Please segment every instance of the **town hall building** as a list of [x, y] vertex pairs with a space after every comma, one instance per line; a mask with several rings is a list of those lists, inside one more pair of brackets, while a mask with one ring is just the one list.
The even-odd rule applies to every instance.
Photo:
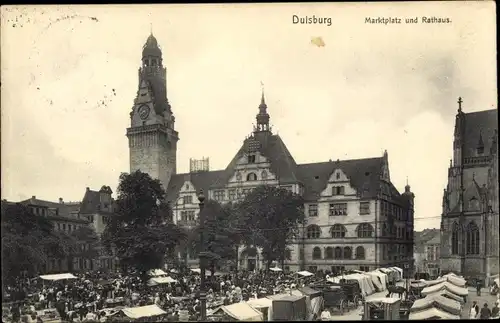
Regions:
[[[178, 174], [176, 170], [176, 153], [180, 137], [175, 128], [175, 118], [168, 100], [166, 84], [167, 70], [162, 59], [162, 52], [155, 37], [151, 33], [142, 50], [142, 65], [139, 69], [139, 86], [130, 117], [131, 123], [127, 131], [130, 154], [130, 171], [141, 170], [160, 180], [167, 193], [167, 197], [173, 208], [174, 220], [179, 226], [195, 226], [199, 210], [197, 195], [201, 189], [207, 198], [223, 203], [241, 200], [253, 189], [260, 185], [271, 185], [284, 188], [304, 197], [307, 222], [304, 226], [301, 238], [291, 246], [290, 259], [285, 261], [285, 266], [292, 270], [306, 269], [314, 271], [319, 269], [336, 271], [349, 270], [372, 270], [378, 267], [393, 266], [412, 268], [414, 217], [414, 196], [408, 184], [401, 195], [392, 183], [389, 170], [389, 160], [387, 151], [381, 156], [350, 160], [333, 160], [315, 163], [301, 164], [295, 160], [280, 136], [272, 132], [268, 107], [263, 92], [257, 109], [256, 124], [252, 132], [245, 140], [225, 169], [210, 171], [208, 167], [192, 168], [189, 173]], [[242, 246], [239, 265], [248, 269], [263, 268], [262, 257], [248, 252]], [[189, 253], [189, 264], [195, 266], [198, 262], [194, 253]]]

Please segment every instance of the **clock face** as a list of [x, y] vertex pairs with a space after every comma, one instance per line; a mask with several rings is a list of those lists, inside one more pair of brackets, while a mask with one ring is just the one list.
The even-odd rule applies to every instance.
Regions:
[[144, 120], [149, 116], [150, 110], [149, 106], [145, 105], [142, 105], [138, 110], [139, 115], [142, 120]]

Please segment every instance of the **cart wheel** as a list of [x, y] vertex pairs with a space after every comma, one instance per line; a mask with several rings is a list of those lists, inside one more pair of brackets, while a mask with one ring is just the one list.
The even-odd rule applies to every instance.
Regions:
[[359, 305], [358, 302], [359, 304], [359, 299], [357, 295], [355, 295], [353, 299], [353, 308], [356, 309], [357, 309]]
[[339, 306], [341, 316], [342, 315], [344, 314], [344, 300], [341, 300]]

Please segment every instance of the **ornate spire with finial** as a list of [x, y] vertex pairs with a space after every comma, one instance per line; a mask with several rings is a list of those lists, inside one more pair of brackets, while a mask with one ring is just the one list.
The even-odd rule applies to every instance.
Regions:
[[458, 113], [461, 113], [462, 111], [462, 105], [463, 101], [461, 97], [459, 97], [457, 102], [458, 104]]
[[259, 112], [256, 117], [256, 119], [257, 123], [255, 128], [255, 132], [270, 132], [270, 128], [269, 123], [270, 117], [268, 113], [267, 112], [267, 105], [265, 101], [264, 89], [264, 85], [262, 81], [261, 82], [261, 102], [259, 106]]

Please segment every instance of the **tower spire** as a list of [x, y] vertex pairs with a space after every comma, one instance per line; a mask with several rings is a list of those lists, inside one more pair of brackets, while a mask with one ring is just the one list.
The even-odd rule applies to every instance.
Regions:
[[262, 81], [261, 82], [261, 102], [259, 106], [259, 112], [256, 117], [257, 124], [254, 130], [254, 132], [270, 132], [270, 128], [269, 123], [270, 117], [268, 113], [267, 112], [267, 105], [265, 101], [264, 89], [264, 85]]
[[150, 34], [153, 35], [153, 32], [152, 23], [150, 23]]
[[458, 104], [458, 113], [461, 113], [462, 111], [462, 105], [463, 101], [461, 97], [459, 97], [457, 102]]

